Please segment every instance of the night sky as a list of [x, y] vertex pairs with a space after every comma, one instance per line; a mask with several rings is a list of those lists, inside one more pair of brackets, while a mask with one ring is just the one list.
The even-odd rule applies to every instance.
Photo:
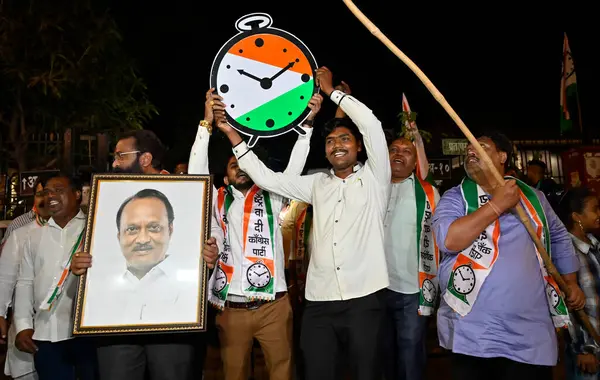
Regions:
[[[291, 32], [307, 45], [320, 65], [328, 66], [334, 74], [334, 83], [343, 80], [350, 84], [353, 95], [370, 107], [387, 128], [397, 123], [396, 115], [401, 109], [401, 94], [405, 92], [413, 111], [418, 112], [417, 127], [434, 133], [462, 137], [458, 128], [415, 75], [356, 19], [341, 1], [330, 1], [314, 15], [293, 11], [286, 2], [245, 1], [229, 10], [226, 2], [188, 1], [149, 2], [131, 0], [108, 2], [124, 37], [124, 42], [149, 86], [149, 95], [161, 113], [147, 125], [170, 147], [170, 161], [186, 160], [194, 138], [198, 122], [203, 116], [204, 93], [208, 90], [210, 69], [214, 58], [222, 45], [237, 33], [234, 24], [239, 17], [251, 12], [267, 12], [274, 18], [273, 26]], [[404, 27], [397, 14], [378, 1], [355, 0], [355, 4], [403, 51], [425, 72], [471, 129], [490, 127], [502, 130], [512, 139], [559, 137], [559, 101], [562, 48], [562, 31], [527, 31], [491, 26], [488, 30], [475, 27], [455, 28], [449, 23], [436, 30], [429, 24]], [[600, 83], [594, 69], [600, 66], [599, 58], [592, 58], [594, 32], [568, 32], [578, 78], [584, 127], [597, 135], [599, 117], [592, 109], [599, 99], [594, 90]], [[262, 141], [271, 154], [284, 161], [295, 139], [295, 133]], [[322, 138], [315, 132], [307, 167], [322, 167], [325, 163]], [[334, 115], [335, 106], [328, 100], [316, 120], [316, 128]]]

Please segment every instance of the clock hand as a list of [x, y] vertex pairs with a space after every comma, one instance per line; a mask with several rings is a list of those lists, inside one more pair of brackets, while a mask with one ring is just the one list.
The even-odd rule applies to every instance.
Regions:
[[464, 277], [462, 275], [462, 271], [459, 270], [458, 272], [463, 281], [466, 281]]
[[259, 82], [261, 81], [261, 79], [247, 72], [242, 69], [238, 69], [237, 72], [241, 74], [239, 75], [244, 75]]
[[283, 68], [273, 76], [269, 79], [272, 81], [274, 80], [288, 70], [294, 66], [295, 62], [290, 62], [288, 65]]

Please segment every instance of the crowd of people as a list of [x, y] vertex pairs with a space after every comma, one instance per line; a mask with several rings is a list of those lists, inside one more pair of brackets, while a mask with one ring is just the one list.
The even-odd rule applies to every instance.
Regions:
[[[464, 165], [466, 175], [460, 184], [442, 194], [428, 181], [426, 149], [416, 127], [410, 124], [406, 135], [387, 141], [379, 120], [367, 106], [354, 97], [345, 83], [334, 87], [331, 70], [321, 67], [315, 76], [321, 91], [308, 102], [311, 112], [302, 125], [285, 170], [279, 174], [267, 168], [226, 119], [227, 100], [210, 89], [206, 94], [205, 112], [187, 163], [176, 169], [176, 174], [209, 174], [208, 148], [214, 127], [231, 141], [232, 153], [225, 167], [224, 186], [213, 191], [213, 211], [220, 230], [204, 243], [202, 258], [211, 270], [207, 299], [214, 308], [225, 380], [247, 380], [253, 341], [260, 343], [270, 380], [307, 379], [423, 379], [428, 359], [425, 344], [428, 320], [436, 315], [439, 344], [451, 353], [452, 379], [550, 379], [560, 356], [557, 331], [568, 331], [564, 365], [570, 378], [598, 378], [598, 344], [578, 323], [573, 311], [584, 309], [596, 329], [600, 328], [598, 307], [600, 272], [600, 245], [594, 235], [600, 227], [598, 197], [583, 187], [570, 190], [550, 202], [543, 191], [544, 177], [532, 168], [528, 182], [506, 175], [513, 151], [511, 142], [498, 131], [480, 132], [477, 139], [506, 182], [497, 185], [480, 154], [469, 144]], [[75, 339], [70, 332], [76, 279], [94, 265], [91, 255], [81, 250], [86, 215], [81, 211], [81, 185], [75, 177], [60, 173], [37, 184], [34, 209], [13, 221], [4, 237], [0, 261], [0, 328], [8, 349], [5, 372], [16, 379], [150, 380], [201, 379], [206, 347], [205, 333], [170, 333]], [[141, 130], [122, 136], [114, 148], [113, 170], [120, 173], [165, 174], [163, 145], [151, 131]], [[324, 151], [331, 169], [304, 175], [315, 118], [327, 98], [338, 106], [335, 119], [318, 128], [325, 138]], [[274, 281], [271, 287], [251, 275], [253, 252], [247, 243], [249, 222], [263, 219], [268, 228], [257, 231], [274, 240], [262, 255], [261, 263]], [[531, 237], [513, 209], [521, 204], [569, 289], [563, 293], [547, 270]], [[55, 301], [49, 293], [64, 270], [68, 271], [62, 297]], [[530, 168], [544, 164], [532, 161]]]

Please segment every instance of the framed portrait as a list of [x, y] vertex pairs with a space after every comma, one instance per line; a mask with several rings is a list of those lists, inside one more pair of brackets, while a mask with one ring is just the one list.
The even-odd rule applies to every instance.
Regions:
[[92, 177], [84, 250], [92, 255], [92, 267], [80, 277], [75, 304], [73, 335], [120, 334], [153, 332], [206, 331], [206, 321], [208, 270], [202, 256], [203, 243], [209, 238], [212, 203], [212, 177], [200, 175], [149, 175], [127, 174], [99, 174]]

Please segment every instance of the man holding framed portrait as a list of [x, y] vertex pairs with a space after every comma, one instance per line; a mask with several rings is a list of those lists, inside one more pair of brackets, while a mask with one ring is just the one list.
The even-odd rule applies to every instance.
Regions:
[[[159, 139], [150, 131], [135, 131], [123, 136], [115, 147], [113, 170], [121, 175], [95, 175], [90, 202], [90, 215], [96, 228], [89, 245], [92, 251], [78, 253], [74, 259], [71, 268], [74, 274], [90, 276], [83, 281], [89, 285], [86, 295], [78, 298], [76, 318], [82, 333], [98, 333], [103, 330], [113, 335], [99, 338], [98, 355], [101, 379], [115, 380], [152, 379], [191, 379], [201, 375], [205, 344], [203, 334], [173, 333], [205, 330], [204, 261], [209, 268], [215, 263], [218, 251], [217, 239], [210, 237], [215, 232], [208, 207], [190, 208], [191, 201], [184, 194], [197, 198], [202, 194], [210, 200], [211, 183], [209, 176], [171, 176], [162, 168], [164, 149]], [[94, 270], [87, 272], [92, 266], [93, 247], [97, 248], [98, 257], [94, 257]], [[168, 291], [157, 291], [163, 286], [168, 287]], [[211, 202], [203, 199], [203, 204], [210, 206]], [[152, 334], [132, 334], [152, 331]], [[91, 302], [95, 298], [104, 302]], [[168, 293], [178, 293], [174, 298]], [[105, 295], [93, 297], [93, 293]], [[110, 244], [104, 248], [99, 244]]]

